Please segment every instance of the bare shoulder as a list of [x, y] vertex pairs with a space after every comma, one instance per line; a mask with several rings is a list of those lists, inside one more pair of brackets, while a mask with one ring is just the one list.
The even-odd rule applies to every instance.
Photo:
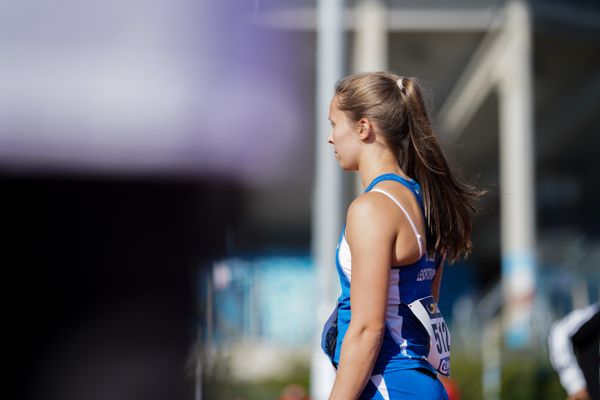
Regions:
[[386, 213], [386, 202], [384, 198], [372, 192], [368, 192], [361, 195], [352, 201], [348, 209], [348, 218], [357, 219], [369, 219], [385, 217]]
[[389, 200], [375, 193], [369, 192], [361, 195], [354, 200], [349, 206], [347, 214], [347, 229], [349, 233], [356, 232], [364, 232], [366, 233], [375, 229], [383, 233], [386, 232], [394, 233], [396, 225], [393, 220], [390, 204]]

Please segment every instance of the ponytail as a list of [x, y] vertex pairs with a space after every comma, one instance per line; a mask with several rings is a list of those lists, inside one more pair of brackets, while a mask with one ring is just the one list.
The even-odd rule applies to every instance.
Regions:
[[472, 250], [472, 242], [470, 238], [472, 229], [472, 217], [476, 212], [476, 203], [482, 192], [458, 179], [451, 169], [439, 144], [426, 109], [421, 89], [413, 79], [404, 79], [405, 91], [404, 100], [406, 109], [408, 142], [405, 154], [405, 172], [420, 184], [422, 191], [424, 203], [424, 210], [427, 223], [427, 233], [428, 253], [433, 254], [441, 254], [451, 263], [457, 260], [463, 253], [466, 258]]
[[391, 147], [398, 153], [399, 159], [406, 174], [414, 178], [421, 185], [427, 229], [427, 251], [430, 256], [443, 257], [452, 263], [462, 256], [467, 257], [472, 249], [471, 235], [472, 227], [472, 218], [476, 211], [476, 202], [484, 192], [460, 180], [451, 169], [442, 151], [426, 109], [421, 89], [416, 79], [399, 77], [388, 72], [378, 72], [352, 75], [339, 81], [336, 86], [336, 93], [340, 110], [346, 111], [351, 118], [356, 121], [363, 117], [371, 118], [382, 131]]

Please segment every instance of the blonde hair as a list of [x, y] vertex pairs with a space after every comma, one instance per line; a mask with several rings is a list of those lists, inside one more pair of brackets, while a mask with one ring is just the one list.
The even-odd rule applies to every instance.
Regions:
[[345, 112], [351, 120], [356, 122], [362, 118], [367, 118], [378, 126], [387, 143], [398, 156], [399, 163], [405, 172], [419, 183], [422, 190], [427, 228], [427, 251], [430, 256], [442, 256], [452, 263], [462, 255], [466, 258], [471, 253], [472, 245], [470, 237], [472, 229], [472, 218], [476, 211], [476, 202], [484, 192], [476, 189], [474, 186], [461, 181], [451, 169], [446, 158], [441, 149], [426, 108], [422, 90], [416, 78], [401, 77], [390, 72], [380, 72], [355, 74], [344, 78], [336, 83], [335, 92], [339, 109]]

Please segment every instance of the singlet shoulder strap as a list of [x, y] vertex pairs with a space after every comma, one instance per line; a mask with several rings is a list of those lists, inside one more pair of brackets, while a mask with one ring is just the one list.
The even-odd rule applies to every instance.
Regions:
[[395, 181], [401, 184], [410, 190], [415, 196], [422, 210], [424, 210], [424, 205], [420, 187], [418, 183], [412, 179], [406, 179], [401, 176], [394, 173], [387, 173], [378, 176], [370, 183], [364, 191], [365, 193], [370, 191], [374, 188], [376, 184], [383, 181], [390, 180]]
[[417, 239], [418, 244], [419, 248], [419, 255], [422, 256], [423, 254], [423, 239], [410, 216], [406, 210], [402, 205], [397, 199], [387, 192], [379, 188], [375, 188], [370, 191], [374, 192], [378, 192], [383, 194], [392, 200], [403, 212], [407, 218]]

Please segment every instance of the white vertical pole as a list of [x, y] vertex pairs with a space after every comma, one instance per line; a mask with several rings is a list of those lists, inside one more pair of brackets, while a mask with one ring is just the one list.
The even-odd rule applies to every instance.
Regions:
[[317, 332], [311, 360], [311, 380], [310, 395], [312, 400], [327, 400], [335, 377], [334, 369], [319, 347], [321, 328], [335, 305], [336, 294], [339, 290], [336, 273], [335, 262], [336, 243], [342, 226], [342, 172], [333, 155], [333, 151], [327, 140], [330, 128], [328, 118], [329, 103], [334, 93], [335, 82], [342, 77], [343, 71], [344, 27], [343, 17], [344, 13], [343, 0], [317, 0], [317, 30], [316, 135], [316, 152], [315, 183], [312, 218], [312, 251], [316, 266], [318, 287]]
[[[380, 0], [360, 0], [356, 6], [354, 12], [353, 24], [355, 28], [355, 33], [353, 49], [352, 68], [354, 73], [379, 71], [388, 69], [388, 36], [389, 14], [386, 5]], [[362, 193], [363, 188], [359, 175], [355, 174], [354, 185], [356, 194]]]
[[388, 36], [389, 14], [387, 8], [381, 0], [360, 0], [356, 6], [353, 16], [354, 16], [355, 36], [353, 50], [353, 72], [369, 72], [373, 71], [384, 70], [388, 68]]
[[535, 192], [534, 171], [535, 159], [534, 148], [531, 31], [530, 11], [525, 1], [511, 0], [507, 5], [507, 25], [505, 29], [511, 34], [500, 76], [500, 159], [502, 278], [502, 284], [505, 302], [504, 322], [505, 342], [509, 348], [516, 349], [523, 348], [531, 344], [531, 324], [533, 299], [535, 292], [536, 259], [535, 252]]

